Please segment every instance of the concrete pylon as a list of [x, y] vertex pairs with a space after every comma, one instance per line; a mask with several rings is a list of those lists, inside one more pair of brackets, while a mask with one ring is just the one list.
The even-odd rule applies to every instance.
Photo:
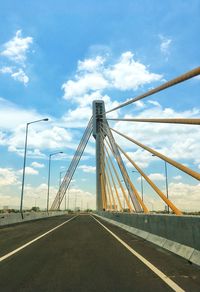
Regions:
[[94, 101], [93, 102], [93, 135], [96, 140], [96, 209], [99, 210], [103, 210], [102, 194], [101, 183], [101, 164], [100, 166], [101, 161], [104, 161], [104, 153], [101, 148], [102, 141], [101, 128], [105, 123], [105, 108], [104, 101], [100, 100], [96, 100]]

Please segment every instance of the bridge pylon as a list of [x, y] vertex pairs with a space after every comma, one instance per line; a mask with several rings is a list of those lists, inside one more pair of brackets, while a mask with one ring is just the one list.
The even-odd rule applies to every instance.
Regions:
[[[93, 137], [95, 138], [96, 142], [96, 209], [98, 210], [102, 210], [104, 209], [102, 197], [103, 197], [103, 193], [101, 181], [102, 181], [102, 168], [101, 163], [103, 162], [104, 164], [104, 152], [101, 146], [102, 144], [102, 137], [101, 130], [104, 126], [106, 121], [105, 116], [105, 108], [104, 101], [100, 100], [94, 100], [93, 103]], [[105, 137], [105, 135], [102, 136]]]

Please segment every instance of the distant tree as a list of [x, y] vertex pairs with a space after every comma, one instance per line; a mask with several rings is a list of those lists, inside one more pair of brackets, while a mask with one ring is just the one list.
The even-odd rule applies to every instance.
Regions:
[[31, 211], [39, 212], [40, 210], [40, 208], [39, 207], [35, 207], [35, 206], [31, 208]]

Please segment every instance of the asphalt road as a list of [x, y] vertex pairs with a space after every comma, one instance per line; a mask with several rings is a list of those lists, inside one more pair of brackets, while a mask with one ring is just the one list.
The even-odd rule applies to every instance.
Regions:
[[[69, 216], [56, 217], [17, 225], [3, 228], [0, 229], [0, 291], [55, 291], [74, 291], [86, 292], [95, 291], [107, 292], [118, 291], [172, 291], [172, 289], [154, 272], [126, 248], [96, 221], [91, 216], [85, 215], [81, 215], [70, 221], [5, 259], [1, 260], [4, 255], [8, 254], [17, 248], [23, 245], [53, 228], [68, 220]], [[184, 291], [200, 291], [200, 269], [177, 256], [163, 250], [127, 232], [98, 219], [116, 235], [155, 266], [174, 282], [180, 286]]]

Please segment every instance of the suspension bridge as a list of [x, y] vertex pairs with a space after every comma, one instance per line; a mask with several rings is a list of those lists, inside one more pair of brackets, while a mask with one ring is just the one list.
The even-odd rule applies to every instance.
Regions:
[[[200, 66], [128, 101], [108, 111], [102, 99], [93, 101], [93, 112], [68, 169], [61, 183], [58, 191], [48, 211], [58, 211], [68, 189], [91, 136], [95, 139], [96, 145], [96, 212], [91, 214], [69, 214], [16, 225], [7, 226], [0, 229], [0, 286], [3, 291], [145, 291], [153, 290], [164, 291], [199, 291], [200, 283], [200, 216], [184, 216], [182, 210], [176, 206], [169, 196], [161, 190], [145, 172], [123, 148], [118, 141], [123, 139], [130, 142], [186, 174], [193, 179], [199, 181], [200, 177], [199, 173], [135, 139], [133, 133], [130, 137], [110, 126], [111, 122], [116, 121], [134, 123], [156, 123], [193, 125], [200, 126], [200, 118], [117, 118], [109, 118], [109, 113], [113, 112], [179, 84], [200, 74]], [[126, 168], [127, 160], [168, 208], [170, 214], [151, 214], [144, 198], [131, 179]]]

